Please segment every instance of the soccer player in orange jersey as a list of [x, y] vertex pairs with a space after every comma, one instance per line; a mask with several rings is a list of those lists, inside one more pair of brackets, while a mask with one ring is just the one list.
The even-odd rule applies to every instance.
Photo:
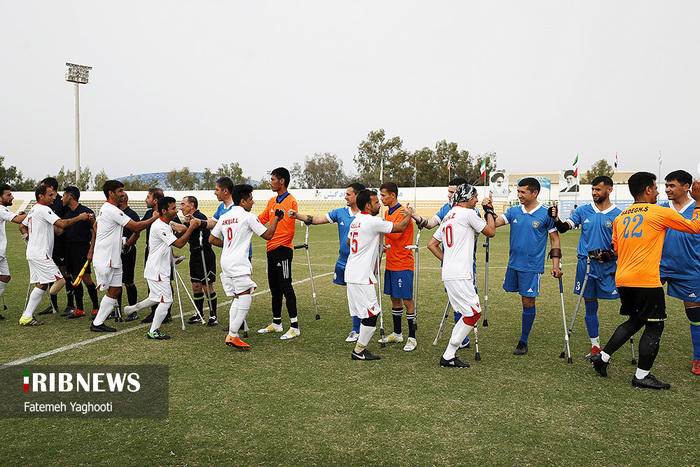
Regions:
[[[286, 304], [291, 323], [288, 331], [279, 338], [283, 340], [295, 338], [300, 334], [297, 315], [296, 296], [292, 286], [291, 265], [293, 254], [293, 241], [296, 221], [285, 215], [279, 222], [274, 235], [267, 243], [268, 281], [271, 293], [273, 322], [266, 327], [258, 330], [259, 333], [282, 332], [282, 306], [283, 298], [286, 300]], [[287, 189], [290, 179], [290, 173], [286, 168], [280, 167], [271, 171], [270, 188], [278, 194], [271, 198], [258, 218], [263, 225], [267, 224], [275, 215], [275, 211], [280, 209], [286, 212], [291, 209], [298, 212], [297, 202]]]
[[666, 316], [664, 291], [661, 284], [659, 267], [667, 228], [700, 235], [700, 182], [693, 181], [691, 195], [695, 202], [694, 214], [689, 221], [674, 210], [656, 205], [658, 193], [655, 174], [640, 171], [630, 177], [628, 185], [635, 202], [621, 213], [614, 221], [612, 240], [615, 251], [618, 257], [616, 281], [621, 303], [620, 313], [630, 318], [618, 327], [601, 352], [590, 357], [594, 367], [601, 376], [607, 376], [607, 369], [611, 355], [639, 330], [644, 328], [639, 344], [639, 363], [631, 383], [636, 387], [655, 389], [669, 389], [670, 385], [655, 378], [650, 371], [657, 354]]
[[[402, 325], [403, 307], [406, 306], [406, 315], [409, 331], [408, 341], [404, 347], [404, 351], [413, 351], [417, 345], [415, 330], [416, 326], [415, 303], [413, 296], [414, 266], [413, 250], [405, 248], [413, 243], [414, 228], [412, 222], [403, 232], [385, 234], [386, 264], [383, 293], [391, 297], [392, 305], [393, 333], [385, 337], [383, 342], [403, 342]], [[401, 211], [402, 206], [398, 201], [398, 188], [395, 182], [385, 182], [380, 187], [380, 196], [382, 204], [388, 208], [383, 215], [385, 220], [398, 224], [403, 218]]]

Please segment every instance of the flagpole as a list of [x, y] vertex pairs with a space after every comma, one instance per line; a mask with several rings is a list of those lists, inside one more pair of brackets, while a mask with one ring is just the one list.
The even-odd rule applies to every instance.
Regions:
[[[614, 177], [617, 173], [618, 167], [618, 155], [616, 151], [616, 153], [614, 167]], [[613, 186], [615, 191], [615, 204], [617, 204], [617, 187], [615, 182], [613, 182]]]
[[658, 166], [658, 173], [657, 184], [661, 179], [661, 174], [662, 156], [661, 151], [659, 151]]

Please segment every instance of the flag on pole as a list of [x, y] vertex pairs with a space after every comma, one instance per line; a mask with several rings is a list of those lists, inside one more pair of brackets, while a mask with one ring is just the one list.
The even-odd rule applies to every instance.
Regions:
[[485, 180], [486, 174], [486, 161], [487, 160], [483, 159], [480, 166], [480, 172], [482, 180]]
[[447, 165], [447, 170], [449, 171], [451, 168], [451, 161], [449, 161]]
[[662, 155], [660, 150], [659, 154], [658, 163], [660, 167], [662, 164]]
[[616, 151], [616, 153], [614, 165], [615, 170], [617, 170], [618, 166], [618, 155]]
[[577, 153], [575, 160], [573, 164], [574, 176], [575, 177], [577, 178], [578, 176], [578, 155]]

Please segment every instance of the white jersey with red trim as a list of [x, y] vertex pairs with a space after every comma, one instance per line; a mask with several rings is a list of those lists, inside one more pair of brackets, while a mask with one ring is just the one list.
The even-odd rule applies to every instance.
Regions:
[[28, 215], [22, 223], [29, 229], [29, 239], [26, 251], [26, 258], [34, 260], [52, 259], [54, 244], [54, 223], [60, 219], [49, 206], [41, 204], [36, 204], [30, 211]]
[[155, 281], [169, 281], [170, 277], [172, 260], [172, 245], [177, 239], [171, 227], [159, 217], [151, 226], [149, 234], [149, 252], [144, 271], [144, 278]]
[[131, 220], [123, 211], [108, 201], [103, 204], [96, 218], [97, 228], [93, 257], [93, 264], [97, 267], [108, 268], [122, 268], [122, 262], [121, 257], [123, 229], [126, 224]]
[[475, 239], [487, 224], [483, 219], [478, 216], [476, 210], [455, 205], [447, 214], [433, 236], [436, 240], [442, 243], [444, 254], [442, 269], [442, 281], [465, 279], [473, 281], [473, 268]]
[[380, 234], [391, 233], [394, 224], [365, 212], [362, 212], [356, 215], [350, 226], [347, 237], [350, 241], [350, 251], [347, 262], [345, 274], [346, 283], [365, 284], [373, 284], [377, 281], [374, 272], [377, 260], [380, 242]]
[[219, 218], [216, 225], [211, 231], [212, 236], [223, 238], [223, 247], [220, 260], [223, 273], [228, 276], [234, 277], [252, 274], [252, 266], [249, 259], [249, 250], [253, 233], [260, 236], [268, 230], [253, 213], [246, 211], [242, 206], [235, 206]]
[[7, 243], [6, 230], [6, 222], [9, 221], [11, 222], [17, 215], [13, 213], [5, 206], [0, 204], [0, 258], [4, 258], [6, 255], [6, 247]]

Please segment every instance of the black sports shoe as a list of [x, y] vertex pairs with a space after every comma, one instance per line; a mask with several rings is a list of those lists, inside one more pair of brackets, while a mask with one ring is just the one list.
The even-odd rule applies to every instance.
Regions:
[[210, 316], [209, 321], [208, 319], [207, 326], [209, 327], [213, 327], [218, 325], [219, 324], [218, 321], [217, 316]]
[[151, 323], [153, 322], [154, 314], [152, 311], [148, 316], [141, 320], [141, 323]]
[[366, 348], [362, 352], [358, 353], [357, 353], [353, 350], [351, 354], [351, 359], [354, 360], [377, 360], [381, 359], [381, 357], [376, 355], [371, 354]]
[[170, 336], [163, 333], [158, 329], [152, 332], [153, 333], [149, 332], [147, 334], [147, 338], [151, 339], [162, 340], [166, 340], [170, 339]]
[[118, 330], [115, 328], [109, 327], [104, 324], [97, 326], [91, 323], [90, 327], [90, 331], [97, 332], [115, 332]]
[[632, 385], [636, 387], [661, 390], [665, 390], [670, 389], [671, 384], [664, 382], [660, 381], [650, 373], [642, 379], [638, 379], [635, 374], [632, 380]]
[[128, 314], [124, 320], [126, 322], [128, 322], [133, 321], [138, 319], [138, 314], [136, 311], [129, 314]]
[[65, 317], [72, 315], [76, 308], [71, 306], [66, 306], [66, 307], [60, 316]]
[[[600, 374], [600, 376], [605, 377], [607, 376], [607, 369], [609, 365], [609, 361], [605, 363], [602, 359], [601, 353], [596, 353], [589, 358], [596, 372]], [[635, 383], [633, 379], [633, 386]]]
[[443, 357], [441, 357], [440, 362], [440, 366], [443, 367], [465, 368], [469, 368], [470, 366], [468, 363], [460, 361], [457, 357], [455, 357], [449, 360], [447, 360]]
[[51, 305], [49, 306], [43, 310], [35, 314], [40, 315], [46, 315], [51, 314], [56, 312]]
[[522, 341], [519, 341], [513, 353], [515, 355], [523, 355], [527, 353], [528, 351], [528, 344]]
[[187, 324], [200, 324], [204, 322], [202, 318], [199, 315], [195, 314], [195, 315], [188, 319]]
[[168, 312], [162, 323], [162, 324], [166, 324], [172, 322], [173, 320], [172, 316], [170, 312]]

